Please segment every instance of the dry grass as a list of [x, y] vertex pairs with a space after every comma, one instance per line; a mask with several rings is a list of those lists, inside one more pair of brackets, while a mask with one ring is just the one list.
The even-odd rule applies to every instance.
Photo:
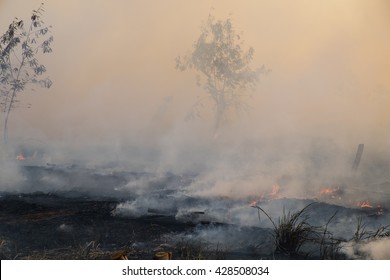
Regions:
[[384, 226], [380, 226], [378, 229], [369, 231], [364, 223], [362, 217], [358, 218], [357, 226], [352, 238], [349, 241], [334, 237], [332, 233], [328, 230], [328, 226], [337, 214], [337, 211], [330, 217], [325, 225], [318, 226], [314, 226], [308, 223], [310, 208], [314, 203], [310, 203], [302, 209], [296, 212], [287, 212], [283, 211], [282, 215], [276, 223], [265, 210], [258, 206], [251, 206], [258, 210], [259, 219], [261, 213], [265, 214], [271, 222], [273, 226], [273, 230], [275, 250], [274, 254], [284, 254], [294, 258], [309, 257], [307, 252], [301, 249], [306, 245], [312, 245], [312, 247], [320, 249], [318, 254], [317, 252], [317, 257], [321, 259], [342, 259], [346, 257], [341, 251], [345, 245], [353, 243], [355, 247], [366, 242], [390, 237], [390, 225]]
[[[113, 250], [105, 250], [101, 248], [100, 244], [94, 241], [92, 241], [82, 245], [65, 247], [61, 248], [52, 249], [36, 250], [32, 252], [25, 256], [17, 255], [17, 259], [36, 260], [112, 260], [139, 259], [139, 252], [134, 249], [130, 247], [125, 247]], [[10, 259], [8, 255], [4, 259]]]
[[75, 260], [84, 260], [109, 259], [110, 253], [101, 249], [99, 245], [96, 242], [92, 241], [91, 242], [75, 247], [68, 247], [45, 250], [34, 251], [23, 259], [46, 260], [51, 259], [62, 260], [66, 260], [70, 259]]
[[371, 231], [367, 230], [366, 224], [363, 223], [363, 218], [359, 217], [357, 221], [357, 225], [356, 230], [351, 240], [350, 241], [360, 242], [365, 241], [367, 241], [375, 239], [389, 237], [390, 235], [390, 225], [385, 226], [381, 226], [377, 229], [375, 231]]
[[193, 240], [186, 239], [181, 239], [176, 245], [174, 249], [176, 254], [177, 258], [183, 260], [221, 260], [225, 259], [226, 251], [221, 248], [219, 244], [213, 246], [205, 242]]
[[[266, 215], [273, 225], [273, 229], [275, 250], [276, 254], [282, 253], [294, 257], [303, 255], [301, 249], [304, 244], [318, 242], [321, 232], [321, 227], [311, 225], [307, 222], [308, 218], [308, 209], [315, 203], [310, 203], [302, 209], [296, 212], [285, 212], [284, 209], [282, 215], [276, 223], [266, 211], [259, 206], [258, 205], [252, 206], [258, 210], [259, 220], [261, 212]], [[322, 233], [322, 240], [326, 234], [327, 233]]]
[[290, 210], [287, 214], [284, 209], [282, 216], [278, 221], [274, 228], [275, 242], [276, 249], [276, 253], [282, 253], [290, 255], [295, 256], [299, 255], [301, 247], [306, 243], [312, 242], [314, 237], [318, 232], [319, 228], [313, 226], [308, 223], [306, 215], [307, 210], [310, 206], [310, 204], [301, 210], [297, 212], [291, 213]]
[[390, 238], [390, 225], [384, 226], [380, 226], [375, 230], [368, 230], [366, 225], [363, 221], [363, 217], [358, 217], [357, 224], [355, 232], [352, 237], [348, 240], [341, 243], [340, 247], [343, 252], [347, 258], [352, 259], [376, 259], [375, 255], [368, 249], [370, 245]]

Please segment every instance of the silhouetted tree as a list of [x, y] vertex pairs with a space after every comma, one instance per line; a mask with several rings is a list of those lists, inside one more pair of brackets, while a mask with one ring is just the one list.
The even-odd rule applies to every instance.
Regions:
[[244, 52], [240, 35], [236, 33], [233, 27], [232, 22], [229, 18], [225, 20], [216, 20], [213, 16], [209, 15], [207, 21], [203, 24], [199, 38], [195, 42], [191, 53], [184, 57], [176, 57], [176, 68], [182, 71], [189, 69], [193, 69], [198, 73], [197, 78], [198, 85], [203, 87], [215, 106], [215, 132], [216, 134], [226, 113], [230, 109], [240, 110], [246, 106], [243, 97], [247, 88], [254, 88], [258, 80], [259, 74], [267, 72], [264, 66], [258, 69], [252, 70], [250, 66], [255, 50], [251, 47]]
[[46, 26], [41, 17], [44, 11], [42, 3], [39, 8], [33, 11], [27, 29], [25, 22], [16, 18], [9, 26], [7, 31], [0, 38], [0, 107], [4, 116], [3, 125], [3, 139], [6, 144], [8, 140], [8, 123], [11, 110], [14, 109], [19, 100], [18, 98], [19, 94], [25, 91], [27, 87], [36, 85], [41, 87], [48, 88], [52, 85], [52, 81], [48, 77], [41, 78], [46, 71], [46, 67], [38, 62], [37, 56], [41, 53], [45, 54], [52, 52], [51, 45], [53, 38], [50, 31], [52, 26]]

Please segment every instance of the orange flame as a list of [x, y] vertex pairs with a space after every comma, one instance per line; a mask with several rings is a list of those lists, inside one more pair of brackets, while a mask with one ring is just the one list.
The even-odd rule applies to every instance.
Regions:
[[361, 201], [363, 202], [358, 202], [358, 207], [365, 208], [375, 208], [367, 201]]
[[16, 156], [16, 160], [23, 161], [27, 159], [21, 154], [20, 154]]
[[269, 195], [270, 197], [274, 197], [272, 198], [278, 197], [278, 194], [280, 190], [280, 188], [278, 184], [275, 184], [272, 186], [272, 190], [270, 194]]
[[280, 189], [279, 185], [275, 184], [272, 187], [272, 191], [268, 194], [262, 194], [258, 196], [251, 196], [250, 199], [251, 202], [248, 204], [248, 206], [253, 207], [257, 205], [259, 201], [262, 201], [274, 199], [279, 199], [279, 193]]
[[254, 207], [258, 204], [256, 203], [258, 202], [254, 201], [249, 204], [247, 204], [249, 205], [247, 206]]
[[325, 188], [326, 189], [323, 189], [320, 191], [320, 195], [325, 195], [334, 194], [339, 190], [330, 188]]

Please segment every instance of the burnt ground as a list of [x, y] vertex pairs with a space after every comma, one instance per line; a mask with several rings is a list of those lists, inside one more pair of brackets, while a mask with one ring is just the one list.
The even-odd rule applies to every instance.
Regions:
[[[44, 166], [24, 166], [21, 170], [25, 180], [19, 183], [18, 192], [3, 192], [0, 196], [0, 259], [115, 259], [124, 256], [129, 259], [152, 259], [157, 251], [171, 251], [174, 259], [313, 259], [319, 257], [307, 254], [296, 256], [274, 253], [272, 230], [267, 228], [244, 226], [218, 221], [211, 218], [203, 219], [207, 211], [192, 211], [186, 219], [177, 219], [178, 204], [202, 204], [205, 210], [212, 204], [218, 203], [223, 207], [229, 208], [234, 206], [233, 202], [212, 200], [200, 202], [194, 199], [186, 198], [164, 209], [158, 208], [148, 208], [145, 213], [135, 216], [117, 214], [118, 205], [128, 202], [133, 193], [113, 192], [113, 186], [118, 187], [125, 186], [129, 183], [150, 176], [146, 173], [98, 173], [74, 166], [68, 167]], [[314, 220], [318, 221], [318, 217], [323, 217], [324, 223], [337, 211], [343, 218], [355, 215], [365, 216], [374, 221], [380, 219], [372, 210], [356, 209], [335, 206], [328, 203], [317, 203], [312, 212]], [[149, 194], [146, 199], [164, 199], [180, 187], [191, 182], [191, 176], [185, 177], [166, 174], [150, 181], [148, 187], [154, 190], [160, 186], [161, 192], [153, 196]], [[284, 210], [285, 205], [301, 203], [303, 201], [285, 200], [281, 199], [267, 205], [281, 204]], [[331, 258], [344, 259], [344, 255], [337, 251]], [[213, 242], [204, 241], [201, 237], [206, 233]], [[99, 189], [98, 195], [86, 186], [92, 186]], [[342, 228], [344, 224], [341, 220], [338, 227]]]
[[[228, 252], [218, 246], [214, 246], [194, 238], [190, 240], [187, 235], [203, 227], [212, 229], [227, 228], [234, 231], [241, 231], [241, 227], [217, 223], [187, 220], [179, 222], [175, 217], [176, 206], [171, 205], [169, 209], [148, 208], [146, 212], [136, 217], [115, 214], [115, 210], [119, 204], [133, 199], [138, 195], [126, 190], [122, 192], [120, 188], [125, 186], [130, 182], [147, 181], [148, 193], [156, 193], [155, 197], [164, 198], [177, 189], [191, 182], [191, 175], [186, 177], [167, 174], [161, 176], [140, 172], [100, 172], [74, 165], [68, 166], [45, 165], [47, 166], [21, 165], [18, 173], [21, 179], [13, 186], [5, 186], [11, 191], [0, 193], [0, 259], [106, 259], [117, 258], [116, 254], [120, 253], [130, 259], [152, 259], [156, 251], [173, 251], [173, 259], [205, 259], [238, 258], [249, 259], [254, 258], [253, 252]], [[255, 234], [262, 229], [249, 229]], [[150, 198], [146, 198], [146, 204]]]
[[[110, 258], [110, 253], [123, 249], [127, 250], [131, 253], [133, 258], [151, 259], [153, 254], [152, 247], [157, 247], [159, 243], [159, 237], [162, 233], [166, 233], [186, 230], [188, 226], [176, 223], [172, 220], [155, 217], [138, 219], [133, 219], [113, 216], [112, 212], [118, 201], [110, 200], [91, 200], [87, 198], [66, 198], [51, 194], [36, 193], [34, 194], [8, 195], [0, 199], [0, 235], [7, 244], [8, 252], [3, 253], [3, 257], [16, 258], [94, 258], [93, 253], [89, 254], [83, 251], [100, 248], [100, 253], [95, 256], [99, 258]], [[149, 244], [144, 248], [133, 248], [136, 241], [139, 244]]]
[[[182, 233], [189, 233], [200, 227], [219, 228], [232, 228], [236, 226], [207, 222], [198, 224], [179, 222], [172, 216], [153, 214], [137, 218], [122, 217], [112, 214], [119, 201], [112, 199], [98, 199], [68, 197], [60, 196], [55, 194], [34, 193], [30, 194], [6, 195], [0, 198], [0, 235], [2, 243], [1, 254], [1, 259], [113, 259], [115, 254], [123, 250], [128, 259], [152, 259], [156, 251], [168, 250], [174, 252], [173, 259], [243, 259], [264, 258], [267, 254], [256, 252], [256, 248], [239, 252], [230, 252], [223, 248], [212, 247], [205, 243], [186, 240], [176, 237], [174, 244], [168, 236], [178, 236]], [[264, 230], [258, 229], [250, 229], [262, 234]], [[170, 241], [172, 245], [166, 244]]]

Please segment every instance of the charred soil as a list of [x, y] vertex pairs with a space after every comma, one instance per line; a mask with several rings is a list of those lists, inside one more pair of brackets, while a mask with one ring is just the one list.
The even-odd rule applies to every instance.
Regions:
[[[150, 204], [156, 208], [145, 207], [145, 212], [135, 216], [127, 215], [128, 202], [137, 200], [137, 194], [130, 192], [124, 194], [121, 190], [130, 183], [151, 175], [146, 173], [98, 173], [72, 166], [67, 168], [51, 166], [38, 167], [28, 166], [21, 169], [25, 179], [17, 192], [4, 192], [0, 194], [0, 259], [153, 259], [157, 252], [168, 252], [173, 259], [310, 259], [319, 257], [308, 254], [290, 255], [275, 252], [274, 239], [272, 227], [250, 226], [237, 224], [215, 219], [216, 214], [231, 218], [238, 208], [257, 220], [257, 211], [249, 212], [252, 207], [245, 207], [245, 202], [226, 199], [209, 199], [192, 198], [180, 195], [180, 187], [190, 183], [191, 176], [184, 177], [167, 174], [156, 180], [150, 180], [149, 191], [138, 196], [144, 196], [143, 204], [152, 199]], [[310, 208], [311, 220], [318, 222], [320, 216], [325, 222], [337, 211], [341, 217], [364, 216], [372, 221], [383, 220], [383, 213], [378, 217], [373, 209], [352, 209], [321, 202]], [[268, 209], [278, 206], [283, 208], [287, 205], [307, 204], [311, 201], [287, 199], [279, 199], [274, 201], [264, 202], [261, 207]], [[340, 244], [340, 240], [332, 239], [332, 258], [346, 258], [335, 248]], [[175, 202], [164, 208], [159, 208], [162, 204], [158, 201], [168, 198]], [[100, 188], [99, 195], [88, 189], [88, 185]], [[117, 214], [119, 205], [125, 205], [123, 214]], [[335, 223], [338, 228], [346, 227], [342, 220]], [[181, 205], [189, 206], [189, 212], [182, 212]], [[39, 185], [43, 191], [33, 191], [35, 185]], [[212, 242], [202, 239], [206, 234]], [[67, 186], [67, 192], [57, 182]], [[47, 180], [49, 175], [56, 180]]]

